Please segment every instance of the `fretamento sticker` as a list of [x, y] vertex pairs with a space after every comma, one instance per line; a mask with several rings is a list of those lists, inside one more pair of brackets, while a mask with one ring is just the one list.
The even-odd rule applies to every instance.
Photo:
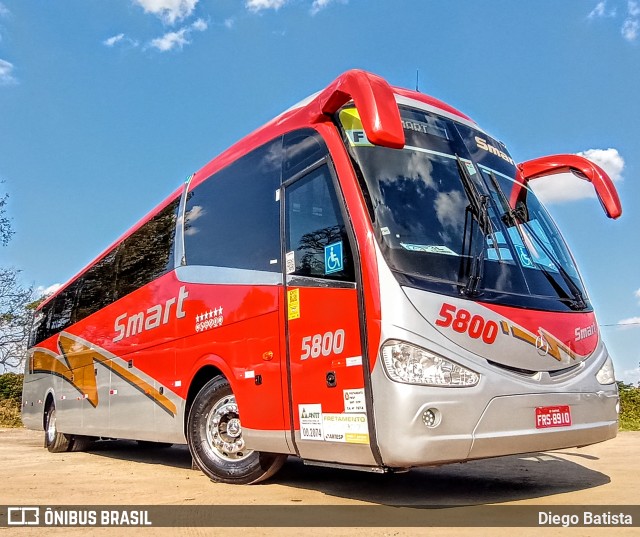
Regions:
[[350, 390], [343, 390], [344, 398], [344, 411], [347, 413], [361, 413], [366, 412], [366, 405], [365, 398], [364, 389], [354, 389]]
[[323, 436], [325, 441], [350, 443], [365, 444], [369, 444], [369, 439], [368, 426], [366, 414], [357, 414], [322, 414], [322, 424]]
[[297, 287], [296, 289], [292, 289], [287, 292], [288, 315], [288, 319], [291, 320], [300, 318], [300, 311], [299, 290]]
[[302, 440], [323, 440], [322, 419], [322, 409], [321, 404], [299, 404], [300, 436]]

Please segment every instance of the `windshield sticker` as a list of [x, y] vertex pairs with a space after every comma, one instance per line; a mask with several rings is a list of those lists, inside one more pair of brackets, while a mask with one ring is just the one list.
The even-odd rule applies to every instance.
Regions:
[[367, 139], [358, 111], [354, 107], [340, 111], [339, 116], [340, 121], [342, 124], [351, 146], [374, 146]]
[[381, 233], [383, 236], [388, 235], [392, 234], [391, 233], [388, 227], [384, 227], [380, 228]]
[[449, 138], [447, 131], [443, 123], [437, 120], [434, 120], [430, 123], [419, 121], [412, 119], [402, 119], [401, 121], [404, 129], [420, 133], [434, 135], [442, 138], [448, 140]]
[[301, 440], [323, 440], [322, 419], [322, 409], [321, 404], [303, 404], [299, 405], [300, 434]]
[[343, 269], [343, 244], [341, 241], [324, 246], [325, 274], [330, 274], [342, 271]]
[[522, 245], [515, 244], [515, 246], [518, 256], [523, 267], [528, 268], [535, 268], [534, 262], [532, 260], [526, 248]]
[[296, 267], [295, 266], [295, 251], [290, 251], [286, 253], [286, 258], [285, 266], [286, 274], [290, 274], [294, 272], [295, 272]]
[[465, 165], [466, 168], [470, 176], [472, 176], [476, 174], [476, 170], [472, 162], [468, 160], [464, 159], [460, 159]]
[[458, 256], [458, 254], [446, 246], [442, 245], [426, 245], [403, 243], [401, 241], [400, 245], [405, 249], [411, 251], [434, 253], [449, 255]]

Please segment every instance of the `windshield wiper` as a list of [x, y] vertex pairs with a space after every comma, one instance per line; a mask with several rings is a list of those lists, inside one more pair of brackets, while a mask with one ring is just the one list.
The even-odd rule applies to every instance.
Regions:
[[[493, 246], [496, 250], [499, 260], [501, 257], [495, 235], [488, 212], [489, 197], [486, 195], [481, 195], [471, 177], [462, 159], [456, 154], [456, 158], [459, 175], [469, 202], [467, 209], [476, 220], [483, 234], [479, 249], [476, 245], [476, 252], [473, 259], [467, 282], [461, 291], [464, 295], [473, 297], [478, 295], [477, 288], [483, 276], [484, 263], [486, 247], [486, 236], [491, 235]], [[466, 232], [466, 220], [465, 222], [465, 234]]]
[[[535, 232], [532, 227], [528, 224], [526, 214], [526, 208], [522, 207], [512, 208], [504, 192], [500, 186], [493, 172], [487, 170], [491, 182], [499, 197], [505, 211], [501, 216], [501, 220], [509, 227], [515, 227], [523, 244], [526, 248], [527, 241], [520, 227], [520, 223], [526, 227], [532, 237], [557, 270], [568, 287], [573, 298], [569, 303], [569, 307], [574, 310], [583, 310], [587, 308], [587, 304], [581, 291], [556, 257], [554, 253], [546, 246], [544, 242]], [[556, 290], [558, 292], [551, 272], [542, 263], [536, 263]]]

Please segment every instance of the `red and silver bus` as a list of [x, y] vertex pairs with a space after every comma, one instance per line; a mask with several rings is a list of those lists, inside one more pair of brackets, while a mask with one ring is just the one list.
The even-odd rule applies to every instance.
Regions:
[[424, 94], [395, 87], [373, 74], [354, 69], [243, 139], [187, 179], [186, 183], [38, 308], [33, 325], [24, 385], [23, 423], [43, 432], [50, 452], [80, 450], [95, 438], [118, 438], [188, 445], [196, 465], [215, 481], [253, 484], [274, 474], [291, 454], [309, 463], [382, 472], [475, 459], [592, 444], [616, 436], [618, 396], [612, 364], [577, 267], [557, 227], [528, 185], [532, 179], [569, 171], [592, 184], [609, 218], [621, 216], [620, 202], [611, 180], [600, 167], [576, 155], [559, 155], [516, 164], [505, 147], [459, 110]]

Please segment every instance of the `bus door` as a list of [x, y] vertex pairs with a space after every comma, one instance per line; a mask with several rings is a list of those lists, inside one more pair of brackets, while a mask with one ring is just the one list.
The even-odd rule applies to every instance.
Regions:
[[294, 440], [299, 454], [302, 458], [347, 463], [374, 464], [371, 453], [365, 394], [358, 298], [352, 250], [328, 157], [326, 157], [284, 183], [284, 232], [285, 312], [287, 336], [290, 408]]

